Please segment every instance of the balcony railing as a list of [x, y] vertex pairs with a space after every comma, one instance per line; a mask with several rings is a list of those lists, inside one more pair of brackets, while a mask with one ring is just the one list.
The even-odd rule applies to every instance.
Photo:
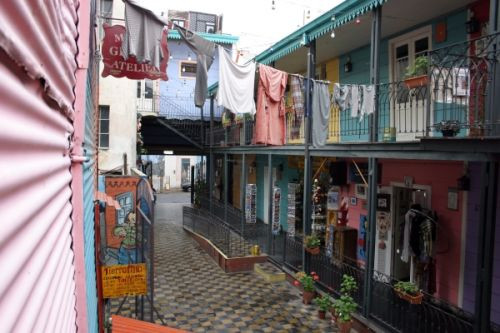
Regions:
[[[498, 86], [495, 75], [499, 71], [498, 64], [500, 57], [500, 34], [498, 33], [431, 51], [427, 56], [429, 65], [428, 74], [416, 87], [409, 87], [406, 81], [383, 83], [378, 85], [377, 103], [379, 112], [378, 121], [378, 141], [383, 142], [414, 142], [424, 138], [457, 137], [455, 138], [500, 136], [500, 105], [489, 105], [490, 101], [491, 87]], [[352, 117], [351, 110], [340, 110], [332, 105], [329, 122], [327, 144], [340, 143], [363, 143], [369, 141], [370, 126], [368, 115]], [[234, 124], [226, 128], [218, 128], [214, 132], [216, 146], [231, 146], [254, 145], [248, 135], [253, 132], [253, 121], [248, 121], [242, 124]], [[285, 118], [286, 145], [304, 144], [304, 118], [288, 112]]]

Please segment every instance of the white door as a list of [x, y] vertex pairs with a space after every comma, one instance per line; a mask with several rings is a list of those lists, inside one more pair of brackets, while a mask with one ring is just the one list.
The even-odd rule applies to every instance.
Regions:
[[395, 128], [397, 141], [412, 141], [424, 135], [426, 127], [426, 115], [425, 111], [427, 102], [428, 90], [426, 86], [408, 89], [404, 82], [405, 76], [408, 66], [413, 66], [417, 58], [421, 56], [426, 56], [431, 48], [431, 28], [412, 33], [398, 38], [391, 43], [392, 64], [391, 69], [393, 84], [390, 89], [391, 127]]

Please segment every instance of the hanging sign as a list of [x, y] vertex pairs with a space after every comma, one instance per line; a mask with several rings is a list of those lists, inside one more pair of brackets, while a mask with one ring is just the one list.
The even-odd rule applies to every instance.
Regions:
[[169, 54], [167, 46], [167, 38], [168, 34], [167, 29], [163, 30], [161, 45], [163, 56], [159, 69], [152, 65], [145, 63], [138, 63], [135, 57], [131, 56], [125, 60], [121, 54], [121, 50], [122, 42], [125, 37], [126, 27], [118, 25], [110, 26], [104, 23], [104, 37], [102, 47], [102, 55], [104, 66], [102, 76], [106, 77], [110, 75], [119, 78], [124, 77], [137, 80], [148, 79], [155, 80], [160, 79], [165, 81], [169, 80], [166, 73]]
[[115, 298], [127, 296], [145, 295], [147, 292], [147, 271], [145, 262], [140, 264], [119, 265], [105, 266], [101, 267], [102, 274], [103, 298]]
[[256, 222], [256, 200], [257, 188], [256, 184], [247, 184], [246, 188], [245, 197], [245, 219], [246, 223], [255, 224]]
[[278, 235], [280, 230], [280, 209], [281, 193], [281, 189], [278, 187], [274, 187], [273, 190], [272, 214], [272, 232], [274, 235]]

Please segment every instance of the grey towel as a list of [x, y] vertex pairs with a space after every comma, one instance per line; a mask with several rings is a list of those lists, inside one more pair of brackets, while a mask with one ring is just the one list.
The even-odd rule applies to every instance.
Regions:
[[175, 25], [175, 28], [179, 33], [182, 38], [187, 44], [193, 52], [197, 54], [197, 67], [195, 89], [195, 105], [198, 107], [202, 107], [207, 97], [207, 91], [208, 71], [213, 62], [215, 54], [215, 43], [211, 42], [188, 30]]
[[312, 104], [312, 141], [313, 147], [320, 147], [325, 145], [328, 135], [328, 127], [330, 112], [330, 96], [327, 83], [321, 82], [313, 81]]
[[125, 18], [126, 32], [122, 44], [121, 53], [125, 60], [130, 56], [135, 56], [139, 63], [149, 63], [159, 69], [161, 60], [164, 56], [161, 47], [161, 40], [163, 28], [167, 25], [167, 21], [148, 10], [142, 7], [134, 0], [124, 0], [125, 4]]

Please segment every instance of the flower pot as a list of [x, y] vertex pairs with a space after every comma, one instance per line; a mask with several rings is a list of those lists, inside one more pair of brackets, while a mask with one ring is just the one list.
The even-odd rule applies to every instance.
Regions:
[[420, 75], [422, 76], [418, 76], [405, 79], [404, 81], [408, 88], [408, 89], [412, 89], [417, 88], [422, 86], [426, 86], [428, 83], [428, 76], [426, 75]]
[[325, 320], [326, 316], [326, 311], [320, 310], [318, 310], [318, 318], [322, 320]]
[[317, 255], [321, 252], [320, 251], [319, 245], [318, 247], [310, 248], [307, 247], [305, 248], [306, 252], [307, 252], [313, 255]]
[[421, 304], [423, 299], [423, 294], [419, 292], [417, 295], [411, 295], [397, 289], [395, 289], [395, 291], [398, 297], [410, 303], [411, 304]]
[[303, 304], [310, 305], [315, 295], [315, 292], [313, 291], [303, 291]]
[[458, 131], [454, 129], [442, 129], [441, 132], [443, 137], [453, 137], [457, 135], [458, 133]]
[[340, 333], [349, 333], [352, 327], [353, 322], [352, 321], [343, 322], [339, 322], [337, 319], [337, 324]]

